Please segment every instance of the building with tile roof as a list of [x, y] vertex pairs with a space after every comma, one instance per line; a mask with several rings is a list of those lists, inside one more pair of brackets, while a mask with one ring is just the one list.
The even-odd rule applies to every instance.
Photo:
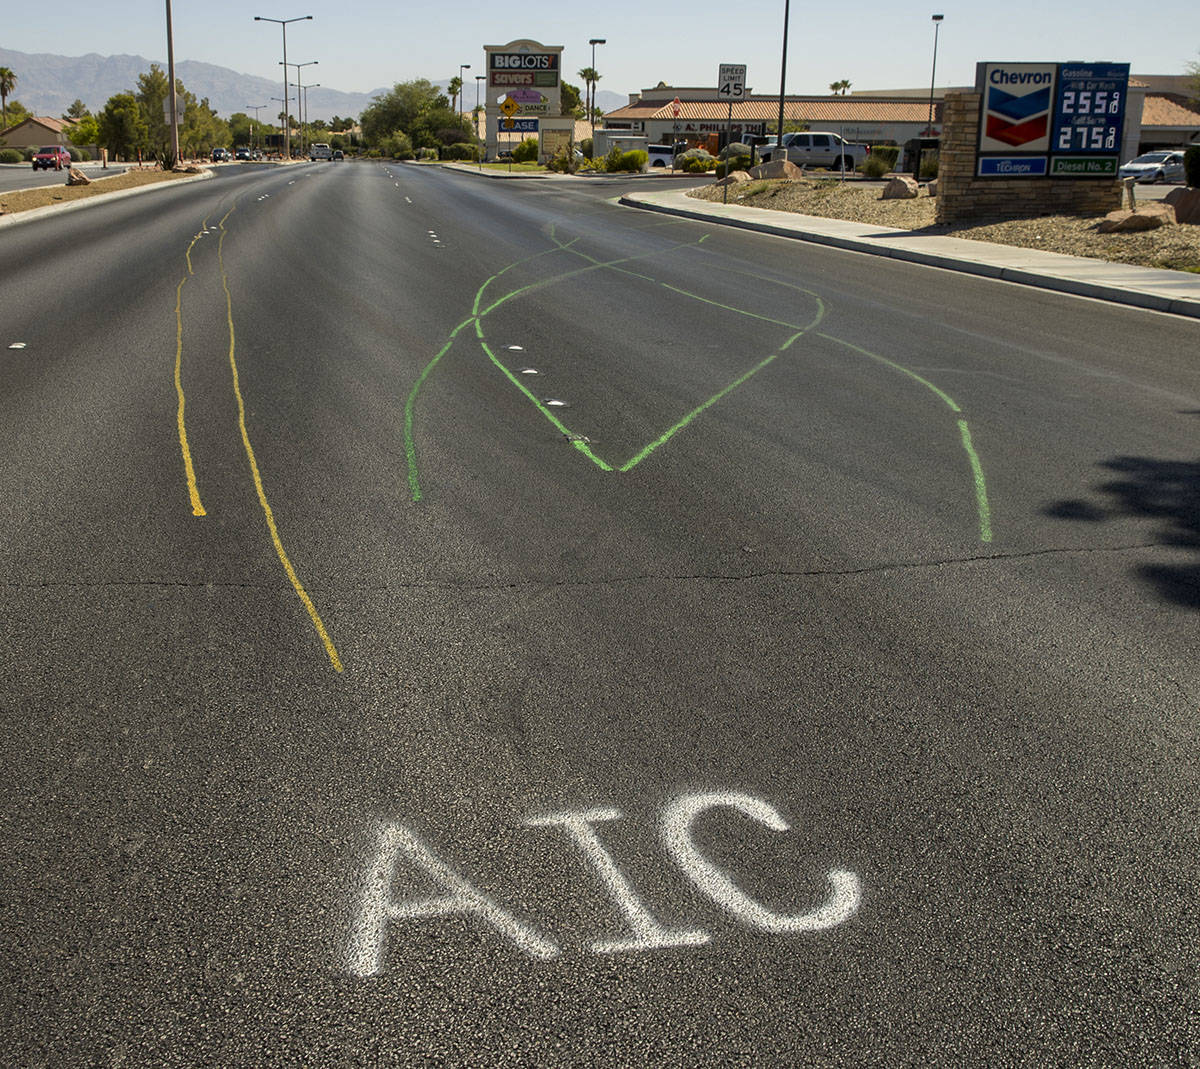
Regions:
[[4, 147], [18, 149], [48, 145], [66, 145], [70, 143], [70, 130], [73, 124], [69, 121], [46, 116], [32, 116], [19, 123], [0, 131], [0, 142]]
[[[715, 87], [672, 87], [662, 84], [633, 95], [628, 104], [605, 115], [605, 129], [644, 135], [649, 143], [670, 143], [673, 138], [713, 149], [723, 141], [728, 123], [735, 141], [774, 131], [778, 121], [779, 97], [753, 94], [731, 106], [717, 98]], [[849, 141], [871, 144], [904, 144], [913, 138], [940, 136], [943, 95], [952, 89], [940, 88], [934, 91], [930, 123], [930, 94], [928, 88], [854, 92], [848, 95], [785, 96], [784, 124], [805, 123], [810, 129], [836, 132]], [[1200, 143], [1200, 100], [1189, 94], [1189, 79], [1185, 76], [1132, 75], [1127, 122], [1141, 121], [1138, 151]]]

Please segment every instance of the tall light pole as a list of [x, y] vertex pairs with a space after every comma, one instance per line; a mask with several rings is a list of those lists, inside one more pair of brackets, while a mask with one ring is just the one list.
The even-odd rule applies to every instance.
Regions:
[[787, 53], [789, 30], [790, 0], [785, 0], [781, 69], [781, 77], [778, 114], [777, 145], [778, 154], [772, 158], [783, 158], [782, 149], [782, 142], [785, 106], [785, 92], [787, 61]]
[[459, 64], [459, 77], [458, 79], [460, 84], [458, 100], [459, 112], [461, 118], [464, 109], [465, 87], [462, 75], [464, 70], [471, 68], [471, 64]]
[[[246, 105], [247, 110], [253, 110], [256, 112], [255, 119], [255, 125], [261, 126], [261, 120], [258, 112], [269, 105], [261, 105], [257, 106], [251, 105]], [[251, 144], [250, 146], [253, 151], [256, 148], [253, 125], [251, 131]]]
[[298, 82], [293, 83], [298, 90], [298, 107], [300, 111], [302, 131], [301, 140], [301, 154], [306, 156], [308, 144], [306, 140], [308, 123], [307, 114], [307, 88], [320, 87], [320, 83], [314, 83], [302, 84]]
[[[287, 101], [280, 99], [282, 98], [277, 98], [271, 97], [271, 101], [275, 102], [284, 103], [285, 105], [285, 109], [283, 113], [285, 117], [287, 114]], [[281, 120], [281, 132], [284, 128], [284, 124]]]
[[169, 83], [168, 100], [170, 108], [171, 151], [174, 164], [178, 164], [179, 156], [179, 138], [175, 72], [173, 49], [173, 37], [171, 0], [166, 0], [167, 43], [168, 55], [168, 73]]
[[[594, 149], [595, 121], [595, 82], [594, 77], [591, 83], [590, 101], [588, 105], [588, 117], [590, 121]], [[598, 44], [602, 45], [606, 43], [606, 39], [598, 38], [593, 38], [588, 40], [592, 50], [591, 57], [591, 69], [594, 76], [596, 71], [595, 66], [595, 49]]]
[[935, 39], [933, 53], [933, 64], [931, 76], [931, 84], [929, 100], [928, 122], [927, 126], [930, 131], [932, 131], [934, 87], [936, 75], [936, 62], [938, 35], [940, 28], [940, 23], [944, 18], [944, 14], [933, 14], [931, 17], [935, 27]]
[[284, 103], [284, 121], [283, 125], [284, 141], [284, 153], [285, 159], [290, 160], [290, 125], [288, 115], [288, 78], [286, 52], [286, 25], [292, 22], [312, 20], [313, 16], [309, 15], [288, 19], [277, 19], [259, 16], [254, 17], [254, 21], [267, 21], [280, 24], [282, 29], [283, 57], [282, 63], [285, 67], [283, 83], [285, 92]]
[[480, 85], [485, 79], [485, 75], [475, 75], [476, 87], [476, 102], [472, 126], [473, 132], [478, 139], [479, 137], [478, 125], [480, 101]]
[[[300, 94], [298, 93], [297, 100], [301, 126], [301, 154], [304, 155], [305, 139], [304, 127], [307, 121], [306, 115], [303, 112], [300, 99]], [[315, 65], [320, 61], [308, 61], [304, 63], [293, 63], [289, 64], [285, 62], [280, 64], [285, 66], [285, 80], [288, 73], [287, 69], [289, 66], [297, 68], [297, 83], [293, 83], [299, 85], [301, 78], [301, 68], [310, 65]]]

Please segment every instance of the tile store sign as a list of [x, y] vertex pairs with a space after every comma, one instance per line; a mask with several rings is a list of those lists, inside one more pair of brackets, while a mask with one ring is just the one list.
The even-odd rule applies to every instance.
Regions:
[[982, 96], [977, 155], [977, 174], [981, 177], [1038, 177], [1055, 176], [1113, 178], [1118, 170], [1129, 69], [1127, 64], [1095, 63], [980, 63], [977, 69], [977, 84]]

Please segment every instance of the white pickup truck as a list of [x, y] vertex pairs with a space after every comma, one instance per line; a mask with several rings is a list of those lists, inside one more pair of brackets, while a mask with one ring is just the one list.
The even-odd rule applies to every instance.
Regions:
[[762, 148], [762, 155], [765, 161], [783, 157], [797, 165], [829, 168], [850, 171], [864, 162], [870, 151], [868, 146], [846, 141], [837, 133], [818, 131], [784, 133], [782, 140], [782, 154], [773, 141]]
[[669, 144], [661, 144], [647, 145], [646, 149], [648, 157], [647, 163], [649, 168], [659, 168], [674, 167], [676, 155], [687, 150], [688, 146], [686, 142], [680, 141], [673, 146]]
[[309, 157], [311, 161], [323, 160], [328, 161], [332, 160], [332, 151], [330, 145], [326, 143], [314, 143], [310, 145], [309, 153]]

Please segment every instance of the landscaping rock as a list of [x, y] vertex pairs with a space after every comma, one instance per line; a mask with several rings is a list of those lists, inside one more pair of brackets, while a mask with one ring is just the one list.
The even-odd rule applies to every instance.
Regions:
[[1175, 222], [1182, 224], [1200, 225], [1200, 188], [1190, 189], [1181, 187], [1171, 191], [1163, 198], [1163, 202], [1172, 206], [1175, 212]]
[[1135, 211], [1121, 210], [1109, 213], [1099, 225], [1098, 229], [1100, 233], [1120, 233], [1145, 231], [1176, 223], [1175, 210], [1173, 206], [1164, 202], [1154, 203], [1145, 203]]
[[87, 177], [84, 173], [76, 168], [70, 167], [68, 174], [67, 185], [72, 186], [85, 186], [91, 184], [91, 179]]
[[757, 165], [750, 170], [749, 174], [756, 179], [783, 179], [796, 180], [804, 177], [803, 169], [790, 161], [782, 159]]
[[715, 185], [719, 186], [732, 185], [747, 182], [751, 180], [751, 176], [748, 171], [741, 170], [737, 170], [732, 172], [727, 176], [716, 181]]
[[927, 195], [930, 197], [937, 197], [938, 182], [936, 179], [928, 182], [927, 187]]
[[919, 185], [914, 179], [904, 176], [898, 176], [891, 179], [884, 188], [881, 198], [885, 200], [896, 199], [916, 199], [919, 195]]

